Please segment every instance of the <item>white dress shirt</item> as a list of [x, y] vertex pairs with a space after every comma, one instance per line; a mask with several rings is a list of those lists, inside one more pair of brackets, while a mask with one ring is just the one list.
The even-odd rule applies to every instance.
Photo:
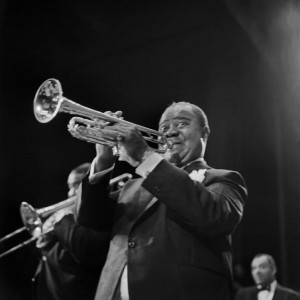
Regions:
[[272, 282], [270, 286], [270, 291], [268, 290], [264, 290], [260, 291], [257, 295], [257, 299], [260, 300], [272, 300], [274, 295], [277, 283], [276, 279], [275, 281]]

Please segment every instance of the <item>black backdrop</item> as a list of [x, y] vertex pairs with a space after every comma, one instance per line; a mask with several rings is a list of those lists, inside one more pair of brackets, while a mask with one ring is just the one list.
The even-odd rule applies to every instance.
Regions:
[[[239, 170], [244, 176], [250, 191], [243, 220], [234, 236], [234, 263], [244, 268], [244, 276], [236, 278], [242, 285], [252, 284], [248, 266], [253, 255], [259, 252], [268, 252], [274, 256], [278, 264], [280, 282], [300, 291], [299, 199], [300, 193], [298, 181], [300, 172], [299, 149], [299, 66], [298, 50], [300, 46], [299, 30], [300, 10], [297, 1], [238, 0], [158, 1], [153, 0], [77, 1], [45, 1], [30, 0], [26, 1], [1, 1], [1, 15], [1, 89], [0, 124], [1, 162], [0, 235], [4, 235], [22, 226], [18, 207], [23, 200], [37, 208], [56, 203], [66, 198], [66, 179], [71, 168], [85, 161], [91, 161], [94, 155], [94, 146], [71, 137], [66, 129], [70, 115], [61, 114], [48, 124], [39, 124], [33, 116], [32, 105], [35, 92], [41, 83], [51, 76], [60, 80], [66, 97], [86, 106], [102, 111], [122, 110], [126, 120], [155, 129], [163, 109], [173, 101], [186, 100], [201, 106], [209, 117], [211, 132], [206, 159], [212, 167]], [[0, 291], [1, 299], [29, 299], [31, 278], [37, 263], [37, 253], [33, 244], [0, 260]], [[11, 245], [7, 243], [0, 245], [0, 250], [6, 250]], [[30, 236], [26, 232], [14, 242]]]

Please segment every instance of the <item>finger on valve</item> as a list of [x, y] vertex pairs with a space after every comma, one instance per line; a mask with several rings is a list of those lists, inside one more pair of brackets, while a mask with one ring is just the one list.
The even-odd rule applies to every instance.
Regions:
[[114, 114], [114, 116], [120, 119], [123, 119], [123, 116], [122, 118], [123, 112], [121, 111], [116, 111]]
[[[108, 111], [106, 111], [103, 113], [109, 116], [117, 118], [123, 120], [122, 114], [124, 113], [121, 111], [117, 111], [113, 113], [114, 112]], [[104, 128], [105, 126], [113, 124], [112, 122], [100, 119], [97, 120], [97, 121], [101, 128]]]
[[108, 115], [116, 118], [123, 119], [122, 114], [123, 116], [123, 112], [121, 111], [112, 112], [110, 111], [105, 111], [107, 112], [103, 112]]

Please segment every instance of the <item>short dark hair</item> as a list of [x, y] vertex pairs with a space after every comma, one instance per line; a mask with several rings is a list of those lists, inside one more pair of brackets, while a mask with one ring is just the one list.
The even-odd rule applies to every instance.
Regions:
[[185, 101], [180, 101], [178, 102], [174, 102], [169, 105], [166, 109], [165, 111], [170, 108], [178, 105], [187, 106], [191, 107], [192, 112], [196, 115], [199, 123], [200, 127], [207, 127], [209, 130], [209, 126], [208, 119], [204, 111], [198, 106], [189, 102]]

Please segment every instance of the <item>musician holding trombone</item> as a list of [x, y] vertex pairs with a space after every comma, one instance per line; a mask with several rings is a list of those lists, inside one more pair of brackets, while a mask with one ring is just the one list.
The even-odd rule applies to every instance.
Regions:
[[101, 220], [89, 224], [88, 217], [84, 218], [84, 212], [81, 212], [81, 221], [77, 216], [76, 212], [79, 208], [80, 204], [77, 195], [79, 185], [90, 167], [90, 163], [85, 163], [72, 170], [68, 177], [68, 185], [69, 189], [67, 201], [63, 201], [51, 207], [51, 211], [54, 211], [46, 220], [43, 224], [42, 232], [46, 232], [53, 228], [49, 233], [41, 235], [36, 244], [41, 254], [40, 262], [33, 279], [34, 293], [34, 299], [41, 300], [86, 300], [93, 299], [97, 285], [98, 279], [107, 253], [109, 242], [109, 232], [103, 227], [101, 227]]
[[[117, 146], [120, 161], [124, 160], [131, 164], [140, 178], [129, 180], [121, 190], [111, 194], [107, 188], [115, 160], [111, 145], [96, 145], [97, 154], [93, 161], [89, 175], [82, 183], [82, 207], [87, 207], [92, 215], [96, 213], [94, 205], [101, 203], [108, 215], [113, 215], [113, 222], [107, 221], [112, 233], [108, 255], [97, 288], [95, 300], [178, 300], [229, 300], [231, 296], [230, 292], [231, 280], [231, 235], [242, 218], [244, 203], [247, 196], [247, 190], [243, 179], [239, 172], [210, 168], [204, 160], [205, 151], [210, 131], [206, 115], [199, 107], [187, 102], [176, 102], [167, 107], [161, 117], [159, 124], [160, 138], [165, 145], [159, 145], [160, 151], [156, 151], [146, 143], [145, 138], [137, 126], [123, 122], [111, 122], [105, 126], [99, 126], [98, 130]], [[97, 212], [102, 215], [102, 211]]]

